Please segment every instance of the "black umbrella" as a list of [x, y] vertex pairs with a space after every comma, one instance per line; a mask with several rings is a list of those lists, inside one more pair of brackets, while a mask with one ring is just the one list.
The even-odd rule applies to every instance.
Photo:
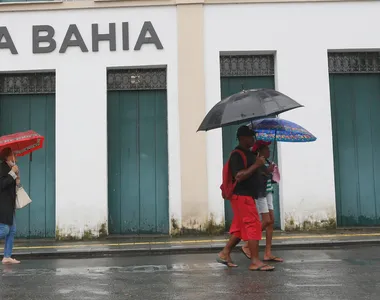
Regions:
[[217, 128], [223, 127], [229, 125], [243, 123], [252, 120], [269, 116], [273, 116], [303, 106], [289, 97], [277, 91], [270, 89], [253, 89], [251, 90], [244, 90], [241, 92], [230, 96], [217, 103], [208, 113], [202, 122], [198, 130], [199, 131], [206, 131]]

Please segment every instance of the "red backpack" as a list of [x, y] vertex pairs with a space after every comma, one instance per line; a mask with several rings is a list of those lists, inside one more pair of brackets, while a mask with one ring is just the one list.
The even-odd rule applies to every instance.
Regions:
[[[229, 158], [225, 165], [223, 166], [222, 177], [223, 175], [222, 182], [220, 188], [222, 192], [222, 195], [223, 199], [227, 200], [231, 200], [233, 193], [237, 183], [237, 181], [233, 181], [233, 178], [229, 162], [230, 162], [230, 158]], [[245, 168], [247, 168], [247, 160], [246, 156], [243, 151], [236, 149], [231, 152], [230, 157], [233, 153], [238, 152], [241, 156], [243, 160]]]

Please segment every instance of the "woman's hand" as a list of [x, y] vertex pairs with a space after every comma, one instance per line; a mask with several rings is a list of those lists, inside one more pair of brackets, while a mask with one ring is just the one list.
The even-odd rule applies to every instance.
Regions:
[[11, 170], [16, 174], [20, 173], [19, 172], [19, 169], [17, 165], [14, 165]]
[[267, 170], [269, 173], [273, 173], [275, 166], [275, 164], [273, 163], [271, 164], [269, 165], [271, 166], [268, 166]]

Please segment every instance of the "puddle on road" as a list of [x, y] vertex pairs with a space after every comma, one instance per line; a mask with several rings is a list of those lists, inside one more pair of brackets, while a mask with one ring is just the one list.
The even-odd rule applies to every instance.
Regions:
[[86, 287], [82, 286], [84, 287], [78, 287], [74, 289], [61, 289], [57, 291], [58, 294], [69, 295], [67, 294], [76, 293], [84, 293], [98, 295], [103, 296], [111, 294], [107, 291], [93, 288], [94, 287]]
[[0, 273], [2, 277], [9, 276], [39, 276], [44, 275], [67, 276], [82, 276], [96, 278], [106, 276], [110, 274], [125, 273], [145, 273], [168, 272], [202, 271], [213, 270], [227, 269], [225, 266], [218, 263], [209, 263], [204, 265], [198, 264], [183, 264], [161, 265], [144, 265], [120, 267], [115, 266], [111, 267], [79, 267], [67, 268], [45, 269], [6, 269], [0, 270]]

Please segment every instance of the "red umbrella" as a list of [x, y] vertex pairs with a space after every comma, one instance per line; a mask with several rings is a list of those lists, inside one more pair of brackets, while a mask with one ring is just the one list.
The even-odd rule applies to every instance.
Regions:
[[17, 133], [0, 137], [0, 151], [5, 148], [10, 147], [16, 156], [24, 156], [42, 148], [44, 141], [44, 137], [34, 131], [30, 130], [29, 131]]

